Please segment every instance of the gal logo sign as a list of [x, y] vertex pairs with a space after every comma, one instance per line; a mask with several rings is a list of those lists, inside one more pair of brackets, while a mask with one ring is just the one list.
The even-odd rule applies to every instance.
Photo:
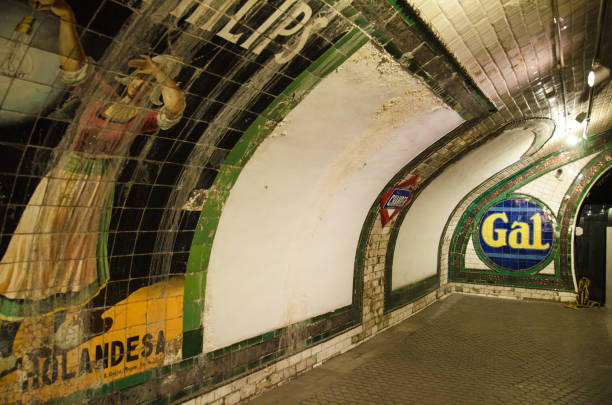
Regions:
[[513, 271], [519, 271], [528, 270], [544, 262], [550, 255], [554, 241], [554, 228], [553, 223], [546, 211], [539, 204], [526, 199], [514, 198], [499, 202], [489, 207], [481, 219], [478, 230], [479, 238], [479, 247], [482, 254], [494, 264], [504, 270]]

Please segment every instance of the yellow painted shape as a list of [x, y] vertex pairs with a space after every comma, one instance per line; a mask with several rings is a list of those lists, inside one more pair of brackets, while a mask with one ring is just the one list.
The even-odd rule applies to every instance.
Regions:
[[[27, 373], [35, 370], [32, 352], [42, 348], [53, 348], [53, 315], [26, 319], [21, 325], [14, 342], [13, 351], [16, 356], [23, 359], [22, 368], [0, 379], [0, 403], [24, 402], [42, 402], [66, 396], [85, 389], [98, 387], [105, 383], [150, 369], [164, 365], [166, 359], [175, 359], [180, 356], [180, 350], [182, 342], [182, 315], [184, 278], [172, 278], [167, 281], [141, 288], [103, 313], [103, 318], [111, 318], [114, 323], [107, 333], [93, 337], [79, 346], [70, 350], [63, 357], [59, 351], [54, 352], [58, 371], [57, 379], [52, 382], [54, 364], [50, 357], [41, 356], [38, 366], [40, 376], [47, 361], [47, 382], [39, 376], [39, 388], [32, 388], [32, 377], [27, 378]], [[102, 353], [106, 344], [111, 358], [114, 341], [116, 349], [120, 343], [123, 347], [123, 355], [117, 365], [104, 368], [96, 368], [96, 348]], [[79, 368], [83, 364], [84, 352], [88, 353], [92, 372], [87, 372], [85, 366], [79, 376]], [[126, 363], [128, 338], [132, 338], [130, 355], [138, 358]], [[165, 339], [164, 352], [157, 352], [160, 331]], [[23, 384], [27, 379], [28, 385], [27, 391], [23, 392]], [[119, 358], [118, 348], [115, 352], [115, 359]], [[150, 349], [150, 355], [145, 355]]]
[[499, 219], [505, 223], [509, 222], [506, 213], [496, 213], [487, 217], [483, 223], [481, 230], [483, 240], [488, 245], [492, 247], [501, 247], [506, 245], [506, 236], [507, 230], [503, 229], [494, 229], [494, 222]]

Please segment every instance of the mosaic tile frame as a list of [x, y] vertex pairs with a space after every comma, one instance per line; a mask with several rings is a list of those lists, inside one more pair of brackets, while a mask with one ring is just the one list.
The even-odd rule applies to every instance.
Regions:
[[206, 272], [210, 258], [212, 246], [223, 208], [232, 188], [245, 165], [259, 145], [283, 118], [291, 110], [328, 74], [347, 59], [370, 39], [359, 30], [355, 28], [336, 44], [292, 83], [257, 119], [232, 150], [223, 164], [202, 210], [192, 245], [188, 263], [185, 284], [183, 327], [184, 332], [183, 359], [201, 354], [202, 348], [203, 330], [201, 324], [201, 314], [204, 309], [204, 296], [206, 285]]
[[[524, 275], [528, 274], [534, 276], [551, 262], [557, 258], [557, 254], [559, 242], [558, 236], [559, 232], [559, 225], [556, 217], [548, 205], [542, 201], [532, 196], [525, 194], [510, 193], [506, 195], [503, 194], [487, 204], [476, 214], [471, 237], [474, 245], [475, 250], [479, 258], [496, 274], [503, 274], [508, 275], [519, 274]], [[497, 203], [509, 199], [520, 199], [530, 201], [534, 203], [544, 210], [551, 220], [553, 227], [554, 235], [552, 248], [545, 259], [537, 265], [530, 268], [517, 271], [512, 271], [504, 269], [493, 262], [485, 256], [480, 245], [479, 236], [478, 232], [483, 217], [489, 208]], [[461, 255], [462, 261], [465, 273], [473, 270], [465, 269], [465, 255]], [[541, 277], [547, 276], [551, 278], [551, 275], [544, 275], [537, 275]], [[479, 270], [475, 272], [484, 271], [485, 270]], [[558, 269], [557, 265], [554, 269]]]
[[[583, 147], [579, 149], [567, 148], [544, 157], [532, 163], [485, 192], [473, 201], [463, 214], [453, 234], [449, 256], [449, 281], [483, 284], [492, 284], [531, 288], [552, 289], [570, 291], [574, 291], [574, 285], [571, 264], [571, 242], [561, 243], [569, 238], [569, 228], [574, 219], [575, 212], [571, 213], [572, 202], [578, 202], [576, 194], [584, 193], [584, 184], [581, 189], [574, 183], [582, 181], [586, 178], [590, 179], [588, 170], [600, 160], [605, 159], [607, 146], [606, 141], [612, 136], [612, 130], [594, 137], [591, 137]], [[465, 269], [464, 255], [478, 215], [470, 215], [474, 212], [478, 213], [492, 202], [507, 198], [516, 190], [528, 183], [568, 163], [592, 154], [598, 151], [603, 151], [589, 162], [567, 192], [556, 220], [559, 243], [554, 246], [555, 276], [531, 274], [530, 275], [504, 274], [492, 271], [471, 269]]]
[[[453, 56], [427, 26], [411, 6], [405, 0], [386, 0], [377, 2], [355, 1], [350, 5], [338, 0], [323, 0], [333, 6], [346, 17], [374, 38], [373, 39], [404, 67], [422, 79], [445, 103], [455, 110], [466, 120], [482, 117], [497, 110], [494, 104], [487, 98]], [[398, 31], [402, 34], [400, 39], [395, 35]]]
[[[391, 229], [389, 242], [386, 246], [384, 276], [384, 309], [386, 313], [403, 306], [430, 293], [439, 287], [440, 277], [439, 265], [436, 274], [412, 285], [406, 286], [396, 290], [392, 291], [392, 265], [398, 234], [404, 219], [411, 206], [418, 197], [421, 191], [443, 171], [447, 165], [451, 164], [461, 158], [464, 154], [470, 152], [466, 150], [456, 156], [450, 161], [440, 167], [429, 177], [415, 187], [413, 199], [398, 215], [387, 224]], [[480, 120], [472, 120], [464, 123], [457, 128], [441, 138], [421, 153], [399, 171], [387, 184], [378, 195], [372, 206], [362, 229], [356, 258], [362, 260], [355, 265], [363, 269], [363, 264], [367, 242], [374, 227], [375, 221], [379, 220], [380, 210], [379, 201], [388, 190], [411, 174], [413, 170], [426, 160], [436, 151], [453, 139], [459, 134], [476, 126]], [[477, 144], [483, 143], [484, 139]]]
[[[137, 392], [142, 388], [138, 385], [154, 379], [181, 372], [194, 376], [210, 376], [173, 394], [165, 396], [150, 403], [170, 403], [201, 389], [217, 384], [247, 371], [252, 371], [287, 354], [288, 350], [280, 344], [280, 338], [292, 328], [300, 328], [308, 335], [295, 343], [300, 347], [322, 342], [341, 332], [352, 328], [360, 323], [361, 307], [359, 302], [296, 324], [259, 335], [207, 354], [202, 359], [202, 328], [199, 324], [203, 305], [206, 270], [218, 221], [225, 202], [243, 167], [259, 145], [281, 120], [324, 78], [370, 40], [359, 28], [353, 28], [292, 82], [249, 127], [225, 160], [213, 184], [198, 223], [199, 232], [195, 233], [185, 279], [183, 306], [183, 335], [182, 360], [176, 363], [148, 370], [106, 383], [97, 388], [90, 388], [50, 402], [60, 404], [68, 404], [89, 400], [98, 397], [106, 401], [109, 394], [119, 398], [129, 393], [120, 391], [132, 387]], [[246, 362], [238, 364], [234, 361], [228, 362], [229, 357]], [[354, 291], [360, 291], [359, 283], [355, 280]], [[360, 298], [360, 294], [354, 292], [353, 300]]]
[[[405, 305], [439, 288], [442, 276], [440, 258], [442, 254], [442, 243], [449, 224], [447, 223], [441, 236], [438, 251], [437, 274], [420, 282], [397, 289], [392, 291], [392, 267], [396, 241], [399, 231], [410, 206], [418, 197], [419, 193], [449, 165], [459, 160], [472, 150], [464, 149], [442, 165], [416, 189], [414, 199], [396, 218], [391, 224], [391, 234], [389, 242], [386, 248], [385, 273], [385, 312], [389, 312]], [[532, 122], [537, 126], [549, 127], [550, 135], [542, 135], [541, 131], [536, 131], [535, 138], [525, 155], [532, 155], [538, 152], [552, 136], [554, 125], [549, 119], [535, 117], [516, 121], [506, 124], [490, 132], [470, 145], [472, 149], [480, 146], [507, 131]], [[487, 121], [483, 119], [466, 122], [441, 139], [414, 159], [387, 184], [385, 190], [404, 179], [433, 153], [454, 138], [479, 126], [481, 121]], [[365, 223], [362, 233], [366, 233], [366, 225], [371, 233], [372, 223]], [[376, 206], [371, 209], [376, 211]], [[384, 192], [381, 192], [380, 198]]]
[[[207, 269], [215, 233], [223, 206], [229, 195], [229, 191], [236, 181], [241, 170], [252, 155], [256, 148], [293, 107], [327, 74], [345, 60], [332, 61], [333, 65], [328, 66], [330, 60], [322, 61], [323, 57], [318, 60], [299, 77], [262, 113], [232, 150], [223, 164], [214, 183], [201, 215], [191, 252], [186, 277], [184, 322], [183, 359], [198, 355], [197, 349], [201, 344], [203, 337], [199, 315], [203, 311], [206, 274], [198, 269]], [[324, 0], [361, 29], [356, 28], [331, 49], [354, 46], [351, 41], [363, 42], [359, 47], [370, 39], [363, 32], [371, 36], [398, 60], [402, 56], [395, 52], [390, 52], [397, 48], [387, 36], [356, 9], [341, 2]], [[333, 312], [335, 314], [353, 313], [354, 320], [346, 324], [345, 328], [349, 328], [360, 322], [362, 305], [361, 300], [363, 288], [362, 278], [363, 270], [363, 256], [358, 254], [355, 261], [353, 305]], [[473, 117], [472, 112], [466, 110], [455, 100], [443, 91], [436, 81], [414, 62], [409, 65], [400, 59], [402, 65], [425, 80], [429, 87], [443, 98], [446, 103], [464, 116]], [[409, 26], [417, 26], [418, 31], [433, 48], [444, 54], [444, 49], [437, 39], [429, 32], [413, 11], [407, 13], [405, 9], [402, 14]], [[490, 110], [494, 108], [457, 63], [449, 61], [464, 82], [472, 84], [471, 94], [481, 107], [485, 106]], [[212, 353], [213, 358], [240, 350], [249, 346], [249, 342], [284, 333], [285, 327], [216, 351]], [[360, 238], [358, 251], [364, 251], [366, 243]], [[307, 344], [316, 342], [319, 338], [315, 337], [307, 340]], [[378, 218], [378, 211], [369, 216], [370, 220]], [[355, 40], [347, 37], [358, 34], [362, 37]], [[325, 314], [323, 318], [332, 318], [331, 314]], [[423, 296], [432, 290], [428, 287]], [[342, 327], [337, 329], [334, 333], [342, 331]], [[314, 322], [318, 317], [306, 322]], [[446, 58], [452, 58], [447, 52]]]

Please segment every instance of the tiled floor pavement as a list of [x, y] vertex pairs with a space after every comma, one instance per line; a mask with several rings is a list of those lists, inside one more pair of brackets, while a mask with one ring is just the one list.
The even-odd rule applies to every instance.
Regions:
[[562, 304], [527, 301], [516, 301], [458, 295], [453, 295], [352, 350], [331, 360], [291, 382], [252, 400], [249, 405], [294, 404], [552, 404], [596, 405], [612, 404], [612, 309], [601, 308], [577, 310], [565, 308]]

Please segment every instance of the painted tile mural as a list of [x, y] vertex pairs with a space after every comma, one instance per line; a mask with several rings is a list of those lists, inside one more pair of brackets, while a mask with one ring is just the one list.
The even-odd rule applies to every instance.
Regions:
[[52, 399], [182, 360], [184, 278], [192, 240], [205, 196], [229, 152], [258, 116], [296, 78], [353, 27], [334, 10], [319, 1], [195, 0], [41, 0], [35, 1], [3, 0], [0, 6], [0, 221], [0, 402]]
[[449, 280], [459, 282], [495, 284], [544, 289], [566, 290], [574, 291], [574, 280], [571, 252], [571, 230], [587, 184], [610, 165], [610, 132], [592, 138], [578, 148], [570, 148], [549, 154], [524, 167], [478, 196], [463, 213], [457, 227], [453, 233], [449, 262]]

